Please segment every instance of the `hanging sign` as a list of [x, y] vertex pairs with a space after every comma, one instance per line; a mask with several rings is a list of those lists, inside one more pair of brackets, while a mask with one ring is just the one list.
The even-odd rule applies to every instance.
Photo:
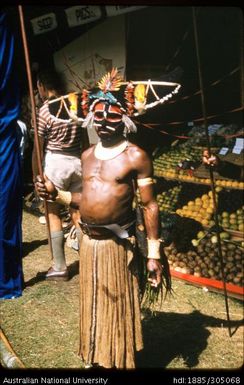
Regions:
[[241, 153], [244, 149], [244, 138], [237, 138], [233, 149], [232, 152], [232, 153], [237, 154], [241, 154]]
[[108, 17], [113, 16], [114, 16], [125, 13], [141, 9], [141, 8], [145, 8], [147, 6], [139, 6], [121, 5], [109, 6], [111, 5], [104, 7], [106, 8], [106, 12]]
[[56, 17], [54, 13], [48, 13], [50, 14], [46, 14], [40, 17], [35, 18], [31, 20], [32, 27], [33, 29], [33, 33], [36, 35], [45, 33], [55, 29], [57, 26], [57, 22]]
[[73, 27], [81, 25], [100, 19], [102, 14], [99, 6], [92, 6], [84, 5], [82, 6], [74, 6], [69, 8], [65, 10], [69, 27]]
[[228, 153], [229, 149], [228, 147], [222, 147], [219, 152], [219, 155], [226, 155]]

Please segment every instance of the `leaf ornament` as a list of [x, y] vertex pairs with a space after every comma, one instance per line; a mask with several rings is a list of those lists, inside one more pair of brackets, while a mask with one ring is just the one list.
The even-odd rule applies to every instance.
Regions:
[[134, 90], [134, 86], [132, 82], [129, 82], [127, 85], [127, 86], [124, 93], [124, 100], [125, 98], [127, 112], [129, 116], [132, 116], [134, 111], [135, 105]]
[[81, 105], [82, 110], [85, 117], [86, 117], [89, 111], [89, 91], [85, 89], [83, 89], [81, 99], [82, 100]]

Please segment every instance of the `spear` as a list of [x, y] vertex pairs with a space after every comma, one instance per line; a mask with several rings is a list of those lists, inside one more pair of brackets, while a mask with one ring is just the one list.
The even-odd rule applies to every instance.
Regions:
[[[215, 182], [213, 172], [213, 170], [210, 165], [209, 170], [210, 178], [212, 194], [213, 198], [214, 214], [214, 218], [216, 226], [217, 243], [218, 247], [218, 252], [220, 259], [222, 277], [223, 283], [225, 303], [229, 335], [231, 338], [230, 319], [229, 312], [228, 299], [226, 285], [226, 280], [225, 276], [222, 249], [221, 245], [220, 230], [218, 215], [217, 208], [217, 204], [215, 186]], [[194, 34], [196, 53], [197, 59], [200, 90], [201, 97], [202, 111], [204, 122], [204, 126], [207, 144], [207, 149], [211, 155], [211, 147], [208, 129], [208, 125], [206, 109], [204, 89], [203, 84], [203, 80], [201, 66], [200, 54], [198, 34], [196, 19], [196, 14], [195, 7], [192, 7], [193, 20]]]
[[[30, 98], [31, 98], [32, 117], [34, 129], [34, 144], [36, 152], [37, 162], [39, 175], [40, 175], [42, 180], [44, 180], [43, 172], [42, 167], [42, 158], [40, 149], [40, 145], [37, 127], [36, 110], [34, 94], [33, 89], [33, 85], [30, 67], [30, 63], [28, 46], [27, 41], [24, 21], [23, 10], [21, 5], [18, 6], [20, 21], [21, 29], [23, 45], [25, 57], [26, 68], [28, 80]], [[48, 214], [48, 208], [46, 199], [44, 199], [44, 205], [45, 215], [47, 226], [47, 231], [48, 241], [51, 259], [53, 259], [53, 253], [51, 241], [50, 224]]]
[[4, 333], [0, 327], [0, 346], [1, 360], [4, 365], [8, 368], [14, 369], [21, 368], [25, 368], [24, 364], [22, 362], [18, 357], [14, 351], [9, 341]]

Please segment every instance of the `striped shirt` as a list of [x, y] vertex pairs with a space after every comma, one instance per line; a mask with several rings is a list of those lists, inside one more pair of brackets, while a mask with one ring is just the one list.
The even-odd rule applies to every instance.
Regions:
[[50, 111], [50, 105], [47, 100], [38, 111], [37, 118], [38, 135], [45, 139], [45, 150], [65, 153], [80, 156], [82, 143], [81, 144], [82, 132], [82, 127], [78, 123], [73, 121], [67, 114], [67, 119], [56, 118]]

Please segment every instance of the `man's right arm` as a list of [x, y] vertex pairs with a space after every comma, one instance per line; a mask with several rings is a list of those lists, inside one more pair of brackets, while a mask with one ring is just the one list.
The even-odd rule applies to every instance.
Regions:
[[70, 193], [72, 192], [57, 189], [53, 183], [44, 175], [44, 180], [42, 180], [41, 176], [37, 174], [35, 182], [35, 188], [39, 196], [44, 199], [55, 202], [65, 205], [70, 205], [72, 208], [79, 209], [79, 206], [81, 198], [81, 193]]

